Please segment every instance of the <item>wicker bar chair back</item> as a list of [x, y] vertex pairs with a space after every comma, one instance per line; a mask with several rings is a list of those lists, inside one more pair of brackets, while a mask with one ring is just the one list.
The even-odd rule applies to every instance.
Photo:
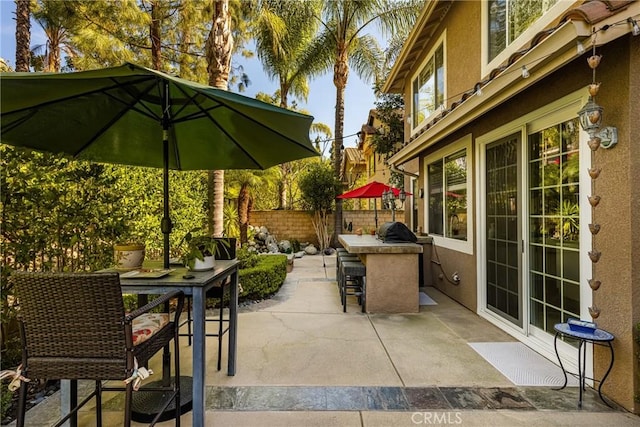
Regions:
[[[125, 390], [125, 408], [124, 425], [129, 426], [131, 422], [131, 401], [133, 389], [133, 381], [122, 387], [106, 387], [101, 384], [105, 380], [125, 380], [133, 375], [136, 361], [139, 366], [145, 366], [150, 358], [174, 339], [174, 355], [175, 375], [179, 379], [179, 357], [176, 321], [170, 321], [150, 337], [139, 344], [134, 345], [132, 324], [134, 319], [158, 307], [164, 307], [168, 314], [170, 298], [178, 298], [174, 320], [179, 318], [185, 296], [180, 290], [160, 296], [148, 304], [126, 315], [118, 273], [36, 273], [14, 272], [9, 279], [16, 292], [19, 303], [19, 319], [22, 344], [22, 370], [25, 377], [31, 379], [95, 380], [95, 390], [75, 408], [55, 425], [61, 425], [68, 419], [76, 416], [77, 410], [95, 396], [96, 400], [96, 425], [101, 426], [101, 391], [106, 390]], [[166, 405], [175, 400], [176, 414], [176, 426], [180, 424], [180, 401], [179, 380], [162, 389], [168, 396]], [[27, 384], [23, 381], [21, 385], [17, 423], [18, 427], [24, 426]]]

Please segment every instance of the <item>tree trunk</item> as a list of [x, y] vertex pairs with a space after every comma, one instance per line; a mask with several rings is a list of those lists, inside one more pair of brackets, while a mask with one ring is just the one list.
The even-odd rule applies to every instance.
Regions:
[[160, 12], [158, 4], [155, 1], [151, 3], [151, 18], [150, 29], [151, 47], [152, 67], [156, 70], [162, 70], [161, 61], [161, 48], [160, 25], [160, 19], [158, 16]]
[[212, 171], [208, 171], [208, 188], [209, 210], [208, 220], [209, 230], [209, 234], [214, 237], [222, 237], [224, 233], [224, 176], [225, 170], [214, 170]]
[[[338, 58], [334, 66], [334, 84], [336, 88], [335, 123], [334, 129], [335, 131], [335, 139], [333, 145], [333, 166], [336, 179], [340, 180], [341, 170], [344, 123], [344, 95], [348, 77], [349, 70], [347, 60], [346, 49], [341, 49], [338, 54]], [[342, 212], [343, 203], [342, 199], [336, 199], [335, 205], [336, 207], [334, 218], [334, 236], [333, 245], [338, 246], [337, 235], [341, 233], [343, 217]]]
[[47, 57], [48, 59], [47, 72], [60, 72], [61, 67], [60, 50], [60, 46], [57, 40], [52, 40], [48, 42], [49, 44], [49, 48]]
[[30, 51], [30, 41], [31, 37], [30, 26], [30, 17], [31, 13], [30, 4], [30, 0], [16, 0], [16, 30], [15, 34], [16, 42], [16, 66], [15, 71], [20, 72], [28, 72], [30, 63], [31, 52]]
[[[233, 46], [233, 39], [231, 31], [231, 19], [228, 0], [215, 0], [211, 29], [205, 46], [209, 79], [209, 85], [224, 90], [228, 90], [228, 80], [230, 71]], [[214, 185], [208, 189], [209, 199], [209, 231], [211, 235], [218, 237], [223, 236], [224, 170], [209, 171], [209, 185]]]
[[241, 245], [248, 243], [248, 228], [249, 206], [250, 198], [249, 187], [247, 183], [243, 183], [239, 192], [238, 199], [238, 211], [239, 219], [240, 239]]
[[[288, 177], [290, 169], [289, 163], [282, 163], [280, 167], [281, 176], [278, 185], [278, 192], [279, 196], [278, 205], [278, 209], [288, 209], [287, 203], [288, 183]], [[281, 76], [280, 81], [280, 108], [288, 108], [288, 92], [289, 88], [284, 77]]]

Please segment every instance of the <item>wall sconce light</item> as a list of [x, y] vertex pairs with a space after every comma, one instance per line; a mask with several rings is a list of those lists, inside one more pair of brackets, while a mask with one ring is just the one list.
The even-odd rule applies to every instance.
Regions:
[[526, 66], [527, 65], [523, 65], [521, 70], [522, 78], [525, 79], [529, 78], [530, 77], [530, 73]]
[[590, 96], [588, 101], [578, 113], [580, 124], [583, 130], [587, 132], [590, 136], [592, 141], [596, 144], [595, 148], [590, 145], [593, 151], [599, 147], [597, 143], [599, 140], [599, 146], [606, 149], [610, 148], [617, 144], [617, 128], [613, 127], [607, 127], [600, 129], [600, 126], [602, 122], [602, 116], [603, 108], [594, 101], [593, 97]]
[[631, 26], [632, 24], [632, 32], [633, 36], [639, 36], [640, 34], [640, 27], [637, 21], [634, 19], [630, 17], [627, 20], [627, 21]]

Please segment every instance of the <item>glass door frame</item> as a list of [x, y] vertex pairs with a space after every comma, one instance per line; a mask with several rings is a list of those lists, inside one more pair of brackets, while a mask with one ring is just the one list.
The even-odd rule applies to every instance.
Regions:
[[[475, 138], [475, 192], [477, 196], [476, 222], [477, 284], [477, 314], [504, 330], [551, 360], [556, 360], [553, 350], [553, 335], [537, 329], [530, 324], [529, 257], [529, 221], [522, 219], [521, 230], [522, 259], [521, 268], [523, 316], [522, 328], [504, 319], [487, 308], [486, 301], [486, 236], [486, 150], [487, 146], [516, 133], [520, 133], [521, 144], [519, 161], [521, 165], [528, 165], [528, 154], [527, 147], [529, 134], [545, 126], [561, 123], [574, 117], [587, 100], [588, 95], [582, 90], [578, 90], [526, 115]], [[587, 171], [591, 163], [591, 151], [587, 144], [589, 138], [585, 131], [580, 131], [580, 186], [585, 189], [580, 194], [580, 290], [580, 313], [582, 319], [590, 319], [588, 308], [592, 303], [592, 292], [586, 281], [592, 276], [592, 265], [587, 253], [592, 248], [592, 238], [587, 226], [591, 221], [591, 209], [586, 196], [591, 193], [591, 180]], [[523, 168], [519, 188], [519, 210], [522, 218], [528, 218], [529, 209], [528, 192], [528, 169]], [[575, 348], [563, 342], [559, 342], [559, 350], [562, 357], [571, 366], [571, 361], [576, 358]], [[587, 371], [591, 368], [591, 352], [588, 350]]]
[[[529, 207], [523, 195], [524, 187], [527, 183], [522, 169], [527, 151], [523, 149], [523, 143], [526, 139], [526, 127], [520, 123], [513, 123], [501, 127], [476, 139], [476, 157], [477, 161], [476, 176], [476, 193], [478, 197], [478, 205], [476, 222], [477, 226], [477, 271], [478, 289], [477, 310], [478, 314], [510, 333], [520, 336], [526, 336], [529, 320], [528, 309], [524, 304], [529, 300], [528, 283], [524, 272], [528, 270], [528, 263], [525, 255], [522, 251], [524, 236], [527, 230], [523, 223], [522, 217]], [[518, 191], [517, 209], [520, 223], [518, 229], [520, 240], [518, 247], [520, 254], [520, 291], [521, 327], [510, 321], [487, 307], [486, 285], [487, 281], [487, 229], [486, 170], [487, 166], [486, 155], [487, 148], [516, 134], [519, 140], [518, 155], [519, 178], [517, 187]]]

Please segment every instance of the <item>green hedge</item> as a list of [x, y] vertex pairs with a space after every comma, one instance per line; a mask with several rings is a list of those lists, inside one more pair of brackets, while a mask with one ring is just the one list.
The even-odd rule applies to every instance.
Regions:
[[270, 255], [268, 256], [258, 256], [259, 262], [253, 267], [239, 270], [239, 281], [243, 290], [239, 297], [242, 299], [247, 299], [258, 300], [266, 298], [276, 293], [284, 282], [286, 275], [287, 258], [286, 255]]
[[[254, 262], [249, 263], [252, 267], [242, 268], [242, 262], [239, 271], [239, 282], [242, 287], [242, 291], [239, 295], [239, 301], [252, 300], [261, 300], [269, 297], [277, 292], [283, 284], [286, 277], [286, 273], [287, 259], [286, 255], [279, 255], [259, 256], [250, 257]], [[207, 300], [207, 308], [215, 308], [219, 307], [219, 299], [211, 298]], [[225, 293], [225, 307], [228, 303], [229, 295]]]

